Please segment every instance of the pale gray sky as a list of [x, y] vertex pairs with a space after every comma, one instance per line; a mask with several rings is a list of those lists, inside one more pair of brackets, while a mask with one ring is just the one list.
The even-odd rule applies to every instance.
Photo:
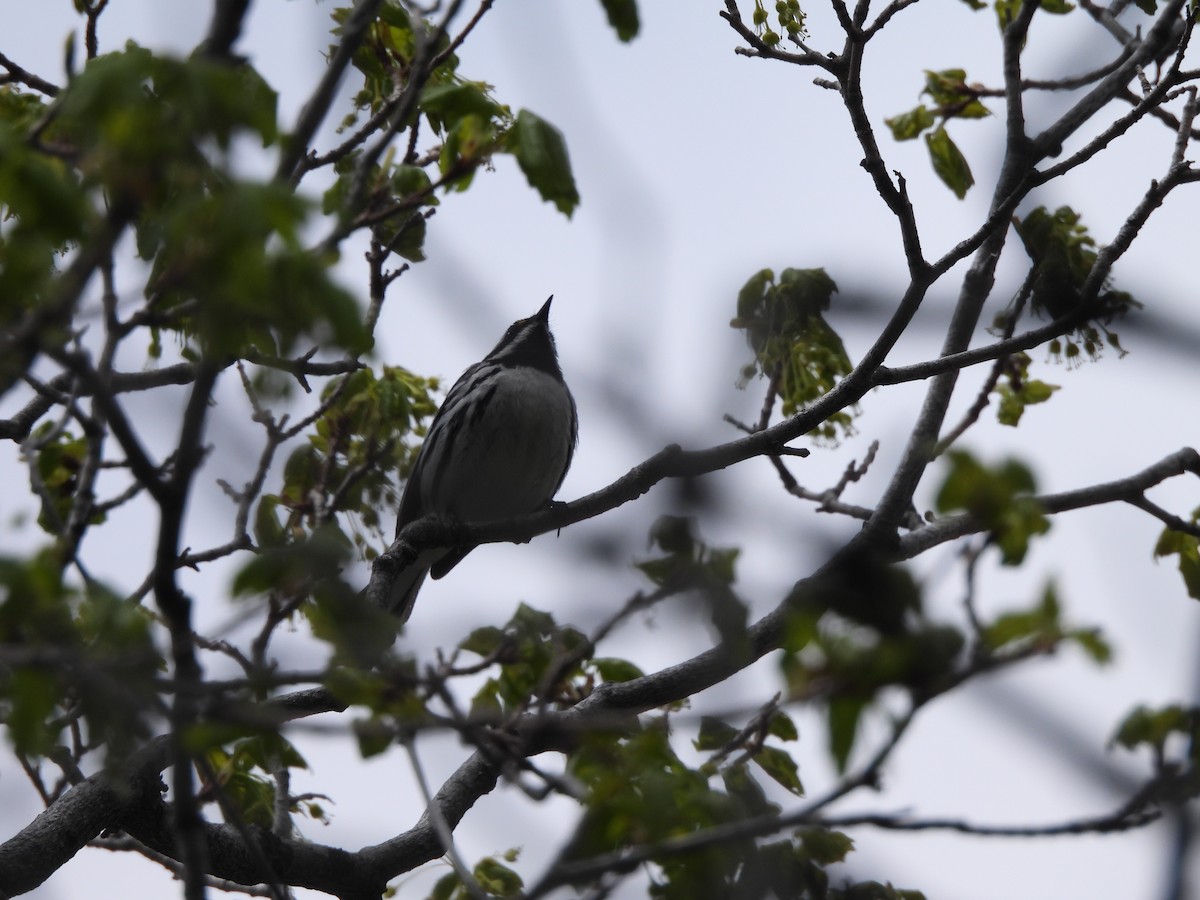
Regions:
[[[858, 164], [860, 154], [836, 94], [811, 85], [814, 72], [734, 56], [737, 37], [717, 15], [721, 3], [642, 3], [643, 33], [631, 46], [617, 44], [596, 1], [501, 0], [461, 51], [463, 75], [491, 82], [500, 101], [533, 110], [563, 129], [583, 201], [570, 223], [529, 189], [511, 159], [502, 159], [465, 194], [446, 198], [431, 223], [427, 256], [396, 284], [379, 330], [381, 360], [450, 379], [489, 350], [505, 326], [554, 294], [553, 327], [582, 418], [580, 450], [560, 497], [567, 500], [599, 488], [672, 440], [698, 447], [734, 437], [722, 413], [751, 419], [760, 405], [761, 384], [739, 393], [733, 385], [750, 352], [729, 325], [737, 289], [759, 267], [824, 266], [843, 289], [829, 317], [856, 356], [904, 289], [904, 271], [895, 224]], [[1048, 576], [1056, 577], [1071, 621], [1105, 626], [1117, 647], [1116, 665], [1099, 671], [1074, 651], [943, 699], [926, 711], [888, 770], [883, 794], [854, 798], [845, 808], [962, 817], [990, 824], [1035, 824], [1109, 812], [1122, 799], [1045, 741], [1048, 726], [1004, 710], [1035, 708], [1097, 749], [1133, 703], [1187, 702], [1196, 695], [1197, 611], [1171, 565], [1148, 562], [1159, 525], [1130, 507], [1061, 516], [1020, 572], [986, 572], [980, 603], [986, 612], [1031, 603]], [[1195, 350], [1165, 348], [1129, 333], [1129, 356], [1067, 372], [1034, 353], [1038, 376], [1064, 387], [1051, 404], [1030, 410], [1020, 430], [1000, 428], [990, 411], [965, 444], [990, 461], [1012, 452], [1029, 458], [1044, 490], [1063, 490], [1128, 475], [1186, 444], [1196, 445]], [[636, 504], [523, 547], [484, 547], [445, 580], [426, 585], [404, 640], [426, 660], [476, 625], [503, 622], [519, 598], [586, 628], [602, 619], [643, 582], [595, 563], [598, 545], [627, 558], [643, 553], [645, 528], [660, 511], [680, 508], [671, 485], [661, 485]], [[1023, 841], [856, 831], [850, 871], [943, 898], [1157, 897], [1167, 852], [1162, 828], [1131, 835]], [[921, 143], [894, 144], [881, 120], [916, 104], [925, 68], [966, 67], [973, 81], [999, 82], [994, 17], [959, 3], [925, 2], [899, 16], [871, 48], [865, 96], [887, 162], [906, 176], [931, 257], [973, 230], [984, 214], [1003, 133], [997, 118], [952, 129], [980, 182], [961, 203], [932, 177]], [[711, 543], [742, 545], [740, 587], [756, 612], [765, 612], [839, 540], [856, 529], [784, 496], [768, 463], [758, 459], [706, 480], [718, 503], [700, 522]], [[293, 786], [332, 793], [332, 826], [305, 825], [311, 839], [353, 848], [389, 837], [416, 820], [422, 808], [401, 752], [361, 762], [352, 741], [301, 735], [313, 772]], [[286, 127], [321, 73], [331, 2], [258, 0], [239, 48], [277, 90]], [[1195, 266], [1179, 235], [1195, 234], [1197, 189], [1174, 194], [1116, 270], [1117, 283], [1196, 335]], [[1074, 205], [1103, 243], [1170, 157], [1171, 135], [1148, 126], [1117, 143], [1098, 165], [1046, 189], [1037, 202]], [[897, 460], [922, 392], [912, 385], [867, 396], [856, 437], [793, 466], [806, 485], [825, 488], [875, 439], [882, 445], [873, 471], [846, 499], [872, 503]], [[536, 806], [503, 789], [478, 804], [457, 833], [466, 859], [523, 843], [522, 871], [533, 877], [576, 815], [567, 803]], [[214, 480], [244, 481], [261, 436], [247, 427], [236, 384], [229, 380], [209, 436], [217, 448], [190, 523], [188, 543], [198, 548], [223, 541], [229, 505]], [[139, 859], [86, 850], [33, 896], [98, 900], [159, 897], [176, 889], [164, 872]], [[102, 49], [117, 49], [129, 37], [156, 50], [189, 51], [207, 26], [208, 3], [114, 0], [100, 23]], [[68, 0], [38, 3], [0, 0], [0, 51], [60, 82], [63, 39], [75, 23]], [[689, 656], [712, 641], [704, 619], [679, 603], [619, 630], [602, 650], [653, 669]], [[1073, 18], [1037, 26], [1030, 45], [1031, 76], [1047, 78], [1091, 67], [1114, 52], [1108, 35], [1091, 27], [1086, 41], [1062, 33]], [[97, 572], [126, 588], [141, 582], [150, 552], [129, 539], [140, 526], [132, 511], [125, 529], [88, 545]], [[888, 363], [914, 362], [935, 355], [957, 283], [947, 278]], [[700, 699], [697, 710], [757, 707], [777, 688], [771, 658]], [[0, 839], [34, 815], [38, 802], [11, 760], [0, 764]], [[819, 715], [801, 710], [801, 775], [814, 795], [832, 779]], [[924, 561], [934, 609], [958, 620], [961, 583], [950, 547]], [[226, 622], [228, 568], [213, 567], [187, 585], [203, 598], [200, 625]], [[449, 773], [466, 752], [450, 738], [421, 747], [432, 778]], [[1175, 482], [1155, 497], [1181, 515], [1200, 503], [1200, 486]], [[812, 3], [812, 45], [836, 50], [836, 24]], [[360, 244], [346, 244], [343, 282], [366, 295]], [[285, 641], [291, 663], [312, 662], [313, 647], [300, 632]], [[1015, 257], [1004, 264], [997, 298], [1011, 294], [1021, 274]], [[422, 895], [445, 870], [429, 866], [401, 896]], [[1048, 121], [1062, 106], [1051, 98], [1030, 103], [1032, 121]], [[7, 527], [15, 509], [0, 499], [6, 546], [28, 541]], [[19, 480], [13, 447], [0, 447], [0, 467]], [[839, 313], [838, 300], [866, 302], [866, 314]], [[932, 506], [932, 476], [919, 496]], [[1116, 752], [1125, 771], [1144, 771]]]

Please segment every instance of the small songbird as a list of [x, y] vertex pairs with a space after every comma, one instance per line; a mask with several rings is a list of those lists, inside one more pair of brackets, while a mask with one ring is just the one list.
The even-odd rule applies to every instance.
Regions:
[[[552, 296], [535, 315], [513, 323], [492, 351], [483, 360], [468, 368], [453, 385], [433, 420], [404, 489], [395, 532], [430, 513], [469, 525], [500, 521], [538, 510], [554, 497], [568, 470], [577, 440], [577, 414], [573, 397], [564, 382], [548, 320]], [[427, 574], [439, 579], [456, 565], [472, 547], [424, 550], [398, 574], [389, 594], [388, 607], [402, 622], [408, 619], [418, 592]]]

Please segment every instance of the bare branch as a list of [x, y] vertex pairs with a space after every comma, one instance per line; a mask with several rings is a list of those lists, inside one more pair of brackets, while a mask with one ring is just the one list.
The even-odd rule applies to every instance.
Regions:
[[0, 52], [0, 65], [7, 74], [0, 76], [0, 84], [15, 83], [23, 84], [48, 96], [52, 97], [57, 96], [61, 89], [56, 85], [39, 77], [20, 66], [4, 54]]
[[425, 816], [431, 821], [448, 859], [460, 881], [474, 900], [486, 900], [487, 894], [463, 861], [454, 844], [452, 828], [443, 815], [441, 808], [435, 800], [429, 788], [427, 780], [412, 738], [408, 737], [403, 743], [426, 806]]
[[[88, 846], [115, 852], [134, 852], [163, 867], [177, 877], [181, 877], [183, 873], [182, 866], [175, 860], [163, 853], [156, 851], [129, 835], [108, 837], [99, 837], [89, 842]], [[215, 889], [227, 892], [244, 894], [257, 897], [271, 897], [275, 895], [271, 888], [264, 886], [248, 886], [226, 879], [221, 879], [206, 875], [204, 884]]]
[[734, 51], [740, 55], [776, 60], [802, 66], [816, 66], [832, 73], [845, 65], [839, 58], [821, 55], [807, 48], [798, 38], [795, 42], [803, 50], [801, 54], [792, 53], [767, 44], [752, 31], [744, 22], [735, 0], [725, 0], [725, 10], [718, 12], [742, 38], [751, 49], [739, 47]]
[[93, 59], [98, 55], [98, 44], [97, 29], [99, 17], [108, 5], [109, 0], [83, 0], [83, 11], [86, 17], [85, 38], [85, 46], [88, 60]]
[[[374, 20], [382, 0], [358, 0], [342, 29], [341, 38], [325, 73], [301, 113], [295, 129], [285, 142], [285, 149], [277, 165], [275, 178], [296, 185], [304, 173], [303, 163], [309, 143], [324, 120], [332, 103], [343, 74]], [[245, 4], [248, 0], [233, 0]]]

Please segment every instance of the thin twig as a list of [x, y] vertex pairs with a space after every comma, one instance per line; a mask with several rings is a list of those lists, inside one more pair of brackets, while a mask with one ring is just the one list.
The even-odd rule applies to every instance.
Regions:
[[488, 894], [479, 883], [463, 861], [454, 844], [453, 831], [431, 791], [416, 749], [414, 738], [408, 737], [402, 741], [426, 806], [425, 816], [431, 820], [441, 842], [445, 855], [463, 886], [474, 900], [487, 900]]

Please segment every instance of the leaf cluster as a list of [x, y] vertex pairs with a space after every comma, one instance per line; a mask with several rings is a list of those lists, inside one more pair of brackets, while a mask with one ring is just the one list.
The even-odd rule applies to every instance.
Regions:
[[[511, 849], [500, 855], [489, 855], [480, 859], [471, 870], [471, 875], [478, 887], [483, 889], [488, 897], [520, 897], [524, 886], [523, 878], [508, 864], [516, 861], [519, 856], [519, 850]], [[478, 890], [467, 886], [457, 872], [452, 871], [440, 878], [429, 895], [429, 900], [473, 900], [478, 894]]]
[[0, 233], [0, 325], [8, 326], [43, 297], [53, 277], [59, 256], [95, 226], [94, 201], [80, 181], [80, 175], [60, 158], [41, 153], [29, 145], [28, 136], [46, 112], [46, 105], [39, 97], [23, 92], [11, 85], [0, 85], [0, 221], [4, 226]]
[[[756, 358], [742, 373], [742, 385], [757, 373], [778, 383], [777, 394], [781, 398], [783, 414], [788, 417], [830, 391], [853, 368], [842, 340], [824, 318], [837, 287], [823, 268], [805, 269], [785, 268], [777, 277], [773, 269], [763, 269], [753, 275], [738, 292], [736, 316], [730, 326], [744, 331]], [[840, 409], [810, 433], [819, 441], [835, 444], [839, 438], [853, 434], [852, 412]]]
[[735, 565], [740, 551], [736, 548], [718, 548], [710, 546], [698, 536], [696, 522], [690, 518], [664, 515], [654, 523], [650, 531], [650, 546], [663, 554], [635, 564], [661, 591], [668, 593], [694, 591], [707, 603], [711, 620], [717, 632], [728, 645], [736, 646], [745, 641], [748, 613], [745, 605], [731, 590], [736, 577]]
[[1108, 327], [1113, 320], [1142, 305], [1130, 293], [1110, 288], [1106, 282], [1094, 293], [1084, 298], [1082, 291], [1091, 274], [1097, 259], [1096, 243], [1076, 211], [1064, 205], [1053, 212], [1039, 206], [1022, 218], [1013, 218], [1015, 229], [1033, 264], [1030, 304], [1036, 313], [1055, 319], [1080, 315], [1087, 321], [1073, 329], [1069, 337], [1051, 343], [1051, 356], [1057, 358], [1062, 355], [1069, 365], [1078, 362], [1082, 355], [1095, 360], [1106, 343], [1123, 355], [1118, 335]]
[[967, 83], [967, 75], [965, 69], [947, 69], [937, 71], [925, 70], [925, 86], [921, 93], [930, 97], [932, 107], [922, 103], [911, 110], [885, 120], [896, 141], [912, 140], [925, 133], [924, 138], [934, 173], [962, 200], [975, 181], [967, 160], [949, 134], [946, 128], [947, 122], [957, 119], [977, 119], [990, 116], [991, 112], [981, 101], [979, 87]]
[[[399, 159], [390, 153], [378, 164], [371, 160], [372, 151], [356, 149], [336, 161], [337, 182], [325, 193], [324, 208], [348, 219], [363, 214], [373, 225], [379, 244], [411, 261], [422, 261], [427, 208], [436, 205], [435, 187], [461, 192], [469, 188], [478, 169], [489, 167], [496, 154], [510, 154], [539, 195], [569, 217], [580, 202], [563, 136], [553, 125], [528, 110], [514, 111], [494, 98], [492, 85], [461, 76], [458, 57], [452, 52], [445, 34], [396, 3], [386, 2], [354, 55], [353, 64], [363, 76], [363, 85], [354, 99], [357, 112], [344, 120], [343, 129], [354, 124], [359, 114], [399, 116], [392, 128], [411, 131], [409, 151]], [[609, 13], [618, 31], [631, 37], [637, 32], [637, 8], [615, 3]], [[422, 122], [439, 142], [422, 158], [415, 153], [415, 141]], [[416, 82], [416, 69], [427, 56], [437, 63]], [[351, 15], [347, 8], [333, 13], [340, 28]], [[435, 160], [439, 176], [436, 183], [423, 169]], [[359, 191], [364, 164], [367, 168], [366, 191]], [[405, 104], [405, 95], [419, 89], [414, 102]]]
[[[1177, 557], [1178, 568], [1188, 595], [1194, 599], [1200, 600], [1200, 537], [1186, 532], [1168, 527], [1162, 531], [1154, 549], [1155, 559], [1170, 556]], [[1193, 526], [1200, 522], [1200, 508], [1196, 508], [1189, 519]]]
[[[829, 755], [840, 773], [846, 771], [859, 734], [862, 716], [882, 702], [888, 689], [898, 689], [918, 698], [935, 694], [951, 680], [967, 640], [956, 625], [919, 620], [895, 629], [886, 624], [891, 614], [875, 625], [864, 623], [857, 608], [838, 608], [840, 588], [834, 583], [804, 594], [789, 613], [780, 669], [790, 697], [822, 700], [825, 706]], [[881, 611], [890, 606], [920, 602], [915, 588], [901, 569], [876, 576], [884, 590], [856, 600], [859, 604], [869, 599]], [[886, 593], [886, 581], [891, 581], [892, 594]]]
[[158, 717], [154, 681], [164, 663], [153, 640], [151, 619], [144, 610], [94, 581], [81, 590], [64, 583], [58, 549], [47, 549], [28, 558], [0, 557], [0, 644], [16, 654], [0, 673], [0, 716], [16, 752], [31, 758], [99, 750], [106, 764], [115, 765], [150, 735]]
[[[192, 740], [198, 752], [203, 750], [209, 775], [202, 788], [201, 799], [213, 799], [220, 794], [223, 801], [234, 806], [244, 824], [270, 829], [276, 827], [276, 811], [277, 785], [275, 779], [281, 770], [308, 769], [308, 763], [292, 743], [276, 733], [267, 733], [238, 739], [224, 746], [220, 743], [204, 747], [204, 735], [193, 731]], [[292, 813], [302, 813], [322, 821], [326, 820], [321, 805], [313, 800], [301, 802], [290, 798], [286, 808]]]
[[[648, 721], [633, 734], [622, 737], [591, 736], [568, 762], [568, 772], [586, 786], [585, 811], [562, 857], [566, 863], [636, 846], [659, 846], [714, 828], [735, 825], [780, 812], [742, 762], [719, 771], [707, 764], [695, 769], [679, 757], [671, 745], [665, 717]], [[824, 868], [843, 860], [853, 846], [849, 838], [835, 830], [801, 829], [780, 840], [761, 843], [752, 838], [735, 839], [688, 852], [651, 852], [651, 896], [663, 898], [753, 896], [764, 890], [791, 897], [842, 897], [840, 890], [828, 894], [830, 879]], [[731, 728], [708, 720], [695, 744], [699, 749], [716, 748]], [[795, 788], [799, 781], [782, 767], [769, 773]], [[772, 767], [774, 758], [760, 754], [758, 758]], [[781, 725], [773, 731], [787, 734]]]
[[1061, 604], [1055, 584], [1047, 583], [1038, 601], [1028, 608], [1003, 612], [982, 626], [980, 633], [984, 650], [990, 653], [1016, 650], [1038, 652], [1051, 652], [1064, 642], [1076, 645], [1095, 663], [1102, 665], [1111, 661], [1114, 651], [1098, 628], [1068, 626], [1063, 620]]
[[1044, 403], [1061, 387], [1028, 377], [1028, 371], [1031, 361], [1027, 353], [1019, 353], [1007, 358], [1004, 362], [1002, 377], [998, 382], [994, 390], [999, 398], [997, 417], [1000, 424], [1011, 427], [1017, 427], [1027, 407], [1033, 405]]
[[992, 540], [1000, 550], [1003, 565], [1017, 566], [1024, 560], [1032, 538], [1049, 531], [1050, 523], [1039, 503], [1030, 496], [1036, 491], [1035, 479], [1028, 466], [1019, 460], [1010, 458], [994, 466], [986, 466], [966, 451], [952, 451], [947, 454], [950, 467], [936, 496], [936, 508], [939, 513], [964, 512], [978, 519], [990, 534]]
[[[438, 379], [421, 377], [400, 367], [383, 366], [378, 373], [365, 367], [329, 383], [323, 391], [324, 411], [306, 442], [292, 451], [286, 463], [279, 492], [263, 496], [256, 518], [256, 536], [262, 546], [274, 546], [300, 536], [316, 525], [337, 521], [338, 516], [353, 514], [353, 520], [365, 528], [367, 535], [356, 530], [346, 536], [369, 560], [379, 553], [366, 536], [371, 535], [386, 545], [391, 539], [383, 531], [386, 516], [399, 505], [395, 474], [406, 475], [415, 460], [419, 437], [437, 409], [433, 396], [439, 385]], [[286, 520], [280, 523], [277, 513], [286, 510]]]
[[569, 706], [589, 693], [598, 676], [616, 680], [627, 680], [640, 676], [640, 670], [625, 661], [591, 661], [591, 645], [584, 634], [574, 627], [559, 625], [551, 614], [521, 603], [504, 627], [488, 626], [474, 630], [458, 647], [497, 663], [498, 672], [487, 679], [471, 701], [471, 718], [483, 721], [507, 721], [535, 701]]
[[780, 31], [793, 41], [801, 40], [808, 37], [806, 26], [806, 15], [797, 0], [776, 0], [774, 5], [776, 22], [780, 30], [776, 32], [770, 23], [770, 15], [761, 0], [755, 0], [755, 8], [752, 14], [752, 20], [756, 34], [767, 47], [776, 47], [783, 38]]

